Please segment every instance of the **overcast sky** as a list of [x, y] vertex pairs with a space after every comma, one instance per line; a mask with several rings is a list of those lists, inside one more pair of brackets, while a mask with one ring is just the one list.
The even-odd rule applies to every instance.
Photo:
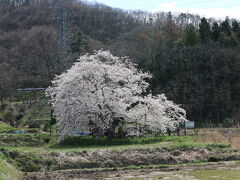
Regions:
[[224, 17], [229, 16], [231, 18], [239, 18], [240, 20], [240, 0], [86, 0], [92, 2], [97, 2], [105, 4], [110, 6], [113, 7], [131, 10], [141, 9], [142, 10], [147, 10], [153, 12], [159, 11], [174, 12], [187, 12], [204, 16], [209, 17], [226, 18]]

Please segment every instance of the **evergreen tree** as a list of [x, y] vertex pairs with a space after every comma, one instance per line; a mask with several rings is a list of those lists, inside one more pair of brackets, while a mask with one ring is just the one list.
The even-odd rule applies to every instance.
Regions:
[[232, 30], [235, 34], [236, 33], [238, 32], [240, 28], [239, 24], [235, 19], [232, 23]]
[[78, 57], [79, 56], [83, 53], [86, 53], [86, 49], [88, 49], [89, 43], [86, 38], [84, 34], [81, 32], [78, 32], [74, 33], [71, 37], [71, 41], [70, 46], [71, 44], [71, 49], [72, 53], [77, 53]]
[[231, 35], [231, 28], [230, 23], [228, 18], [226, 18], [225, 21], [222, 22], [220, 28], [221, 32], [225, 33], [223, 34], [229, 36]]
[[220, 37], [220, 28], [217, 22], [214, 22], [213, 25], [211, 34], [211, 38], [215, 41], [219, 41], [218, 40]]
[[238, 46], [239, 44], [238, 36], [239, 28], [239, 24], [235, 19], [232, 23], [232, 27], [231, 28], [230, 21], [227, 17], [225, 20], [225, 21], [222, 22], [220, 28], [220, 37], [218, 38], [220, 43], [224, 46], [227, 47], [231, 47], [233, 48]]
[[196, 45], [199, 41], [199, 37], [197, 32], [194, 26], [192, 25], [188, 25], [186, 28], [184, 36], [184, 42], [186, 46], [191, 46]]
[[210, 38], [210, 33], [211, 33], [210, 29], [210, 25], [207, 20], [206, 18], [202, 18], [201, 21], [200, 25], [199, 26], [199, 35], [202, 42], [205, 43], [209, 42]]
[[240, 40], [240, 26], [239, 21], [238, 23], [235, 19], [232, 23], [232, 30], [234, 33], [237, 39]]

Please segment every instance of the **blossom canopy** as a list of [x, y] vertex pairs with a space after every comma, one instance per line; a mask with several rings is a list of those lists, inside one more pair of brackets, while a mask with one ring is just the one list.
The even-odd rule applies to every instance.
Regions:
[[150, 74], [137, 69], [135, 65], [126, 57], [118, 57], [114, 56], [108, 51], [99, 51], [92, 55], [88, 54], [80, 57], [74, 65], [66, 72], [56, 77], [52, 82], [52, 86], [46, 89], [46, 94], [51, 97], [51, 104], [57, 119], [60, 126], [60, 141], [66, 136], [71, 135], [77, 131], [83, 131], [95, 136], [121, 137], [125, 136], [142, 135], [150, 133], [154, 134], [166, 131], [168, 129], [173, 129], [186, 119], [186, 114], [185, 110], [167, 99], [164, 94], [154, 96], [150, 94], [145, 96], [142, 95], [147, 93], [147, 89], [149, 85], [146, 81], [147, 78], [152, 78]]

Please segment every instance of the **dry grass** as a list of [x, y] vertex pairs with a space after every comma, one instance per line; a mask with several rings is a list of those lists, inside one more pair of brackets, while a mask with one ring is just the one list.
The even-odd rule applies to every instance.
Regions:
[[235, 130], [223, 129], [210, 129], [206, 130], [203, 130], [199, 132], [197, 136], [197, 140], [198, 142], [209, 143], [229, 143], [234, 148], [240, 148], [240, 130], [236, 129]]

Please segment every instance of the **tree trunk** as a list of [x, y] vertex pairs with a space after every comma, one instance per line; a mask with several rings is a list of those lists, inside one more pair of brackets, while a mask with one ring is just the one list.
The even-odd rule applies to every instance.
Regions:
[[117, 136], [115, 131], [116, 129], [119, 125], [121, 121], [119, 118], [113, 118], [112, 124], [111, 125], [106, 134], [108, 138], [108, 139], [112, 139]]
[[4, 101], [2, 95], [1, 98], [1, 109], [4, 110]]
[[108, 139], [113, 139], [115, 137], [115, 133], [113, 129], [111, 128], [109, 128], [108, 133], [107, 131], [107, 135], [106, 133]]

